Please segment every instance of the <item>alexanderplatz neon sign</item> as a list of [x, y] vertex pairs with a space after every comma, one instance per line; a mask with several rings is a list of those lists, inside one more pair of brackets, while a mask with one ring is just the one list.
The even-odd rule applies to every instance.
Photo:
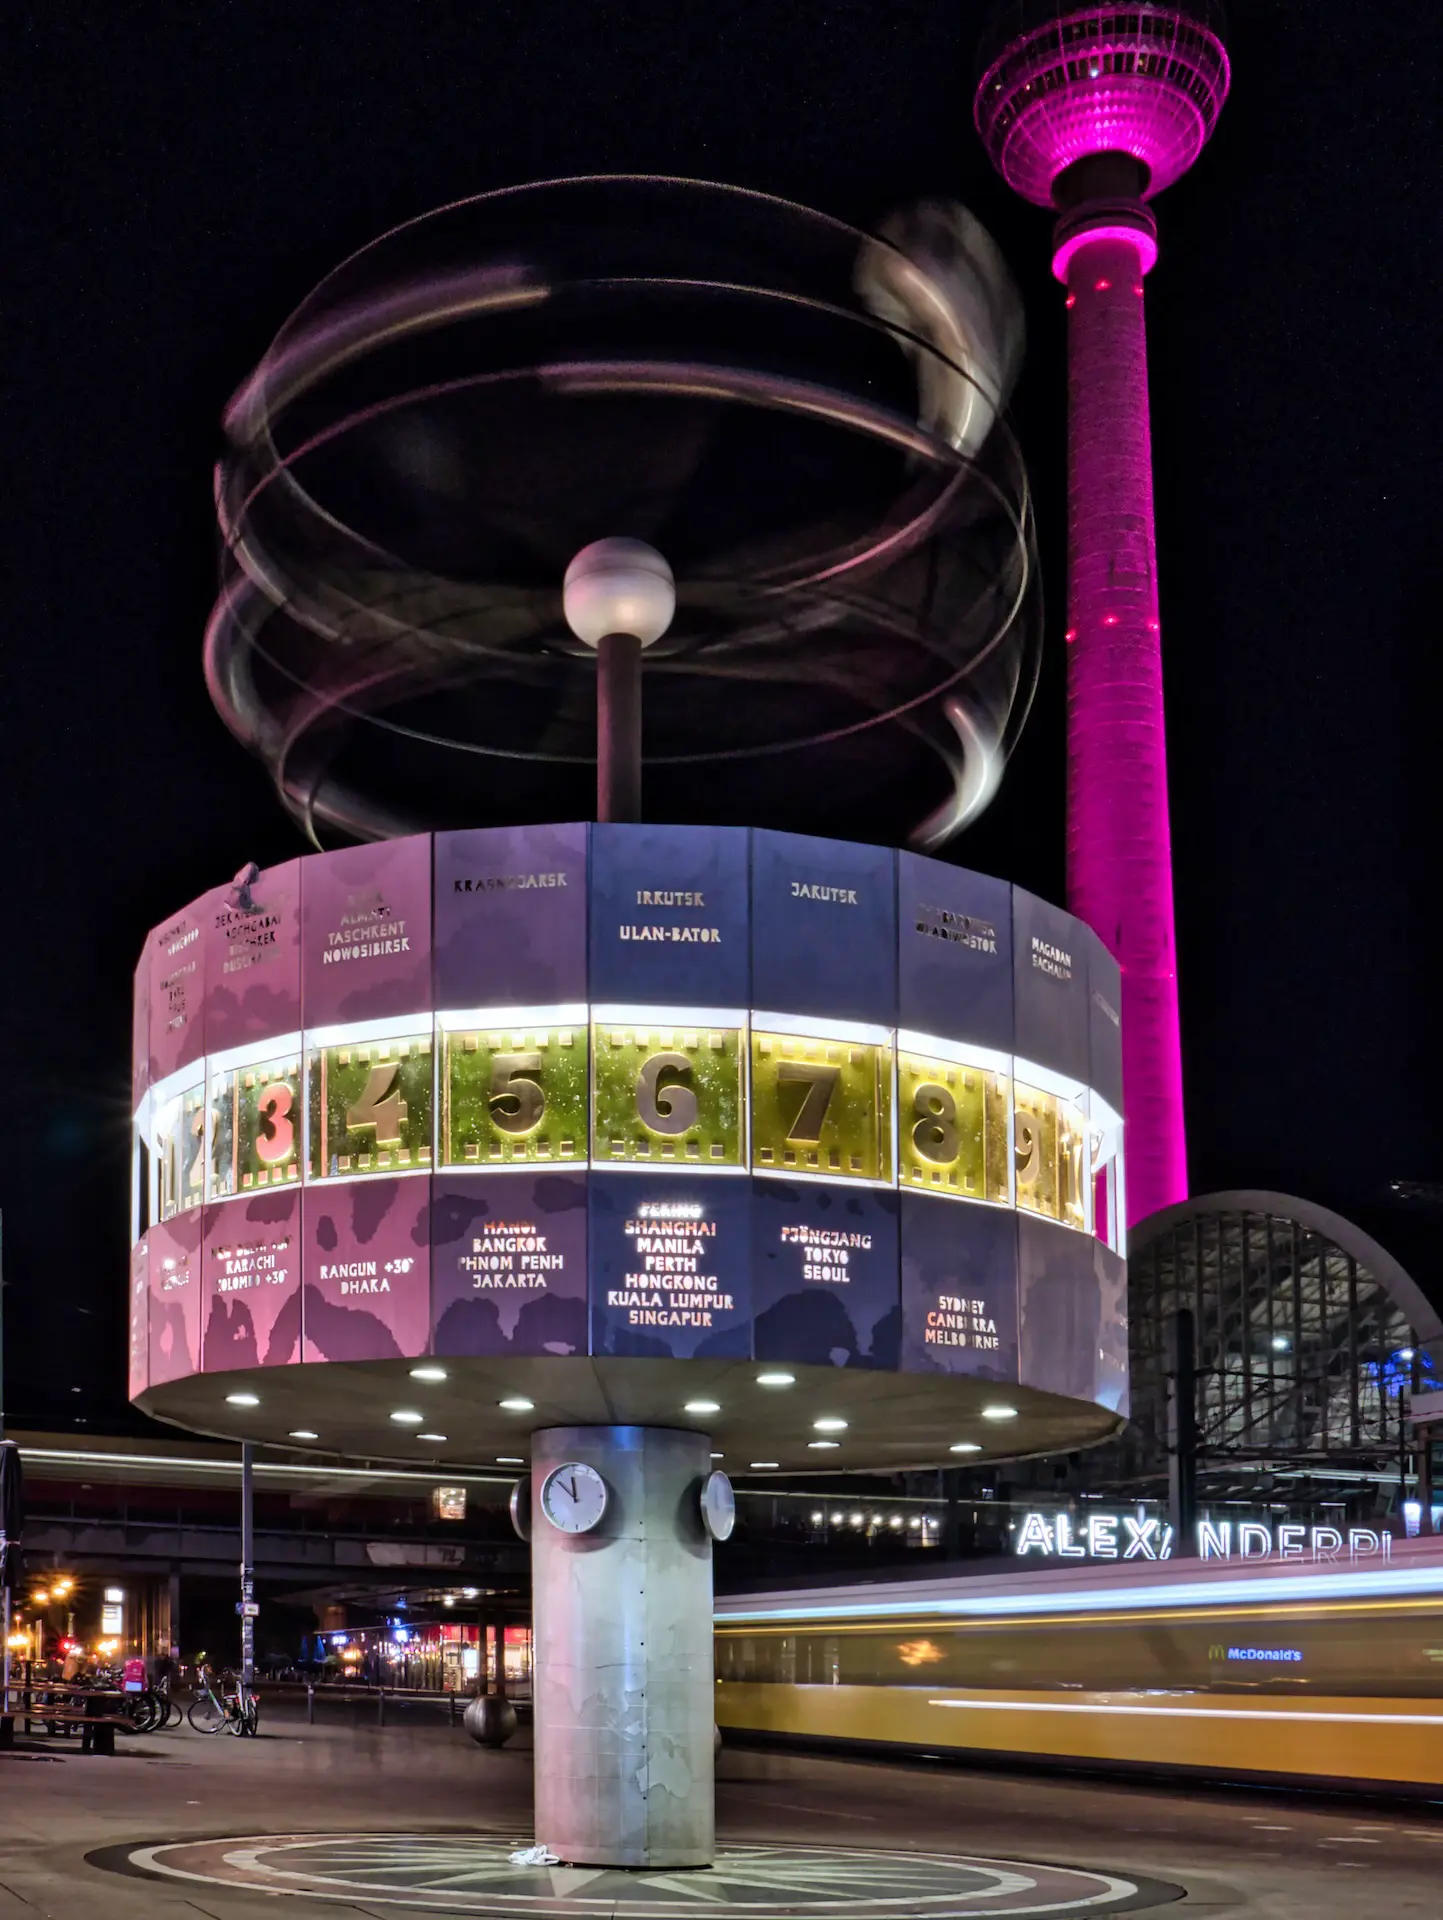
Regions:
[[[1391, 1536], [1376, 1529], [1286, 1522], [1274, 1526], [1260, 1521], [1217, 1521], [1207, 1518], [1198, 1520], [1193, 1550], [1199, 1559], [1294, 1560], [1331, 1561], [1391, 1555]], [[1160, 1561], [1175, 1557], [1174, 1529], [1158, 1516], [1096, 1512], [1075, 1524], [1069, 1515], [1031, 1511], [1024, 1516], [1013, 1545], [1018, 1558], [1034, 1554], [1070, 1560]]]

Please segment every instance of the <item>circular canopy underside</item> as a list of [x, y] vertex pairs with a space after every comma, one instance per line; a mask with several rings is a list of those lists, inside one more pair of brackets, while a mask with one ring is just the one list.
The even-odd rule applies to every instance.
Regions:
[[[791, 1364], [775, 1370], [760, 1362], [507, 1356], [503, 1359], [450, 1359], [442, 1383], [411, 1378], [412, 1362], [325, 1363], [194, 1376], [152, 1388], [137, 1401], [144, 1411], [195, 1432], [288, 1447], [297, 1428], [314, 1432], [323, 1452], [485, 1466], [527, 1456], [530, 1432], [544, 1427], [621, 1424], [692, 1428], [709, 1434], [731, 1473], [769, 1462], [777, 1473], [890, 1471], [1080, 1449], [1112, 1437], [1123, 1421], [1106, 1407], [1024, 1386], [951, 1375], [909, 1374]], [[757, 1377], [770, 1371], [789, 1372], [795, 1383], [783, 1388], [761, 1386]], [[716, 1401], [719, 1413], [688, 1415], [684, 1409], [691, 1400]], [[404, 1427], [390, 1418], [398, 1410], [422, 1414], [424, 1425]], [[822, 1434], [816, 1420], [847, 1420], [845, 1431]], [[532, 1411], [506, 1411], [501, 1400], [531, 1399]], [[227, 1395], [255, 1394], [256, 1407], [231, 1406]], [[990, 1419], [985, 1407], [1015, 1407], [1015, 1418]], [[950, 1449], [970, 1442], [980, 1451], [957, 1456]], [[813, 1449], [823, 1437], [838, 1442], [835, 1448]]]

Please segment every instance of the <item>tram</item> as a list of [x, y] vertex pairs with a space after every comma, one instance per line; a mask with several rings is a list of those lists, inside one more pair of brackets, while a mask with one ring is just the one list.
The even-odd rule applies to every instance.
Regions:
[[1170, 1562], [1036, 1571], [721, 1598], [716, 1609], [717, 1722], [722, 1730], [786, 1740], [1056, 1765], [1443, 1795], [1443, 1541], [1396, 1542], [1387, 1561]]

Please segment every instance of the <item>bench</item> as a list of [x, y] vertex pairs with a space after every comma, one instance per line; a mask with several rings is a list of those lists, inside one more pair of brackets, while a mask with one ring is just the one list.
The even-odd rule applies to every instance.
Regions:
[[53, 1693], [60, 1688], [10, 1688], [10, 1694], [20, 1700], [18, 1707], [5, 1700], [0, 1716], [0, 1750], [14, 1748], [16, 1718], [23, 1720], [26, 1735], [56, 1735], [61, 1726], [79, 1726], [82, 1753], [115, 1754], [115, 1730], [134, 1731], [134, 1724], [126, 1714], [106, 1710], [109, 1695], [97, 1694], [88, 1697], [79, 1689], [63, 1689], [72, 1696], [70, 1704], [34, 1698], [36, 1693]]

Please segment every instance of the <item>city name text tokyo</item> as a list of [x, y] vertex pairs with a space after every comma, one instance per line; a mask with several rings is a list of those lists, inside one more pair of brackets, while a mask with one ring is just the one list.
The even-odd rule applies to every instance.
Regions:
[[[1197, 1521], [1194, 1552], [1200, 1559], [1295, 1560], [1331, 1561], [1342, 1557], [1391, 1557], [1391, 1535], [1371, 1528], [1285, 1523], [1214, 1521], [1204, 1518]], [[1119, 1560], [1166, 1560], [1175, 1556], [1174, 1529], [1159, 1517], [1096, 1512], [1076, 1521], [1066, 1513], [1049, 1517], [1039, 1511], [1025, 1514], [1014, 1541], [1014, 1555], [1038, 1554], [1068, 1559]]]

